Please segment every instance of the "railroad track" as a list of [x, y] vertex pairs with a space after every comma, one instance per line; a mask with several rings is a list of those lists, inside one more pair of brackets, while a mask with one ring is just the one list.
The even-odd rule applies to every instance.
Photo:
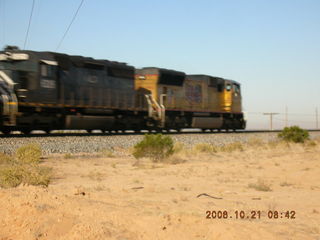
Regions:
[[[36, 138], [40, 137], [44, 138], [49, 137], [77, 136], [84, 136], [82, 137], [91, 136], [115, 136], [138, 135], [142, 135], [150, 133], [156, 134], [157, 133], [161, 133], [170, 135], [193, 134], [239, 134], [262, 133], [277, 133], [282, 131], [280, 130], [248, 130], [226, 131], [200, 131], [196, 129], [185, 130], [178, 132], [173, 130], [169, 132], [165, 131], [161, 132], [151, 131], [153, 132], [145, 131], [138, 132], [130, 131], [111, 131], [107, 133], [103, 133], [100, 131], [89, 133], [87, 131], [77, 130], [74, 131], [72, 130], [53, 131], [52, 133], [48, 134], [42, 131], [34, 131], [34, 133], [26, 134], [21, 133], [17, 131], [12, 134], [0, 134], [0, 138]], [[320, 132], [320, 129], [310, 129], [306, 131], [313, 132]]]

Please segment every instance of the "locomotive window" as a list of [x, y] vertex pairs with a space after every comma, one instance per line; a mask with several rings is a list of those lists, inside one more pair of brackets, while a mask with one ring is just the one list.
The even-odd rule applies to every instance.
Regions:
[[208, 83], [209, 87], [215, 87], [216, 89], [217, 85], [217, 81], [214, 79], [209, 79], [209, 85]]
[[227, 91], [230, 91], [232, 87], [231, 84], [227, 84], [225, 88], [226, 88]]
[[50, 78], [54, 78], [55, 74], [55, 70], [54, 72], [55, 67], [50, 65], [41, 64], [40, 66], [41, 70], [41, 76], [44, 77]]
[[234, 91], [237, 93], [240, 93], [240, 86], [238, 84], [234, 84], [233, 87], [234, 87]]
[[29, 87], [28, 73], [27, 72], [19, 71], [20, 85], [21, 88], [24, 89], [28, 89]]
[[217, 88], [218, 92], [222, 92], [223, 90], [223, 84], [218, 84]]
[[185, 76], [183, 75], [170, 74], [166, 73], [161, 73], [159, 82], [160, 84], [164, 84], [180, 86], [182, 85], [185, 78]]
[[114, 77], [124, 78], [133, 79], [134, 77], [134, 73], [133, 69], [126, 69], [120, 68], [108, 67], [108, 75]]
[[48, 70], [46, 65], [42, 64], [41, 67], [41, 76], [48, 76]]

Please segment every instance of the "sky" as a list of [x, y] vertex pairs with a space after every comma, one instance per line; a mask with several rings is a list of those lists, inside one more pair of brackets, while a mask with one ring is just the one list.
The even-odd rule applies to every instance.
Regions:
[[[319, 128], [320, 122], [320, 0], [314, 0], [160, 0], [85, 0], [67, 34], [59, 48], [59, 44], [79, 5], [82, 0], [35, 0], [35, 4], [25, 49], [39, 51], [54, 51], [116, 61], [125, 62], [138, 68], [150, 66], [161, 67], [182, 71], [188, 74], [203, 74], [227, 78], [240, 82], [242, 88], [243, 108], [246, 113], [248, 129], [268, 129], [270, 125], [269, 117], [261, 113], [274, 112], [279, 114], [274, 116], [273, 122], [274, 128], [282, 129], [285, 125], [285, 112], [287, 107], [287, 124], [311, 129], [316, 127], [316, 108], [318, 108]], [[26, 36], [33, 0], [0, 0], [0, 46], [13, 45], [23, 48]]]

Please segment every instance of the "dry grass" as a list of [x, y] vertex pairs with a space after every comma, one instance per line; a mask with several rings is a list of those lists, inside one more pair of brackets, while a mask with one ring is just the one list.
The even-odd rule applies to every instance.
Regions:
[[180, 164], [186, 162], [186, 160], [179, 154], [174, 154], [168, 157], [169, 158], [164, 159], [163, 163], [172, 164]]
[[230, 153], [236, 151], [244, 151], [244, 147], [242, 143], [238, 142], [234, 142], [234, 143], [227, 144], [220, 147], [219, 146], [219, 151], [224, 152], [228, 152]]
[[90, 172], [88, 173], [90, 174], [84, 175], [84, 177], [88, 177], [90, 179], [94, 181], [102, 181], [104, 179], [105, 175], [104, 173], [96, 171], [97, 170], [94, 170]]
[[6, 155], [2, 153], [0, 155], [0, 187], [7, 188], [11, 187], [15, 187], [21, 184], [34, 185], [48, 186], [50, 182], [51, 176], [51, 169], [45, 167], [39, 166], [40, 159], [41, 155], [41, 150], [40, 146], [34, 144], [30, 144], [25, 146], [20, 147], [16, 152], [15, 157]]
[[193, 148], [194, 151], [202, 153], [211, 153], [209, 154], [215, 153], [217, 152], [217, 148], [214, 145], [206, 143], [198, 143], [200, 144], [196, 144]]
[[65, 159], [71, 159], [73, 157], [72, 154], [68, 153], [67, 152], [64, 156]]
[[100, 151], [100, 155], [103, 157], [111, 158], [115, 157], [114, 153], [110, 150], [108, 149], [103, 149]]
[[282, 187], [286, 187], [294, 185], [291, 183], [289, 183], [285, 181], [286, 182], [281, 182], [279, 185]]
[[51, 173], [51, 169], [49, 168], [37, 166], [23, 165], [8, 165], [0, 169], [0, 186], [5, 188], [14, 187], [15, 187], [21, 184], [34, 185], [48, 186], [50, 182]]
[[184, 149], [185, 151], [185, 145], [183, 143], [179, 142], [175, 142], [173, 148], [174, 153], [179, 153], [183, 151]]
[[0, 165], [8, 164], [13, 161], [13, 160], [12, 156], [10, 156], [4, 153], [0, 152]]
[[28, 144], [17, 149], [16, 154], [16, 160], [20, 163], [24, 163], [29, 164], [38, 163], [40, 162], [41, 152], [41, 147], [37, 144]]
[[247, 187], [252, 188], [258, 191], [272, 191], [270, 184], [267, 184], [266, 181], [265, 181], [261, 179], [260, 179], [255, 183], [251, 183], [247, 185], [249, 186]]
[[249, 139], [247, 143], [248, 146], [251, 147], [262, 147], [266, 145], [264, 141], [262, 139], [255, 137], [253, 137]]
[[316, 147], [319, 143], [315, 140], [309, 140], [305, 142], [304, 145], [306, 147]]

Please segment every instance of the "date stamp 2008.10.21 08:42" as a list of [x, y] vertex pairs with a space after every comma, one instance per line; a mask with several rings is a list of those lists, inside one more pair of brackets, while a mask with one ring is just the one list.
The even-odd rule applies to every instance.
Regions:
[[296, 219], [296, 211], [292, 210], [286, 210], [282, 211], [278, 210], [268, 210], [270, 211], [254, 210], [250, 211], [238, 210], [231, 211], [225, 210], [206, 210], [205, 213], [206, 219], [257, 219], [257, 220], [265, 218], [266, 219], [275, 219], [273, 220], [282, 219], [286, 219], [291, 220]]

